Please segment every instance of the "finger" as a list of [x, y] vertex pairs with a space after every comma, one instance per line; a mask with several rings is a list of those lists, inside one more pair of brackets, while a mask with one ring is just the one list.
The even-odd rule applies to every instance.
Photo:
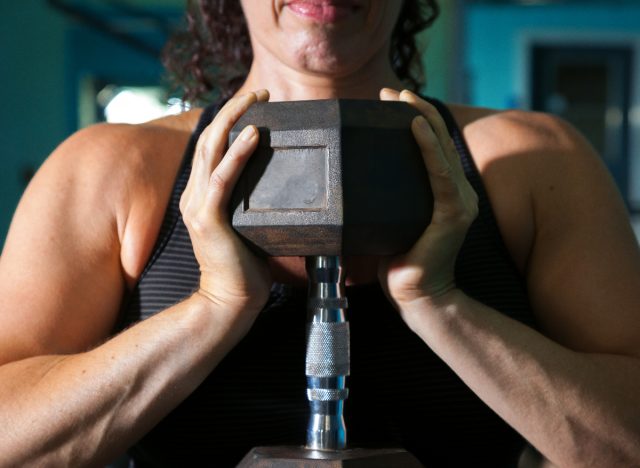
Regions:
[[434, 202], [439, 205], [451, 203], [455, 202], [458, 196], [458, 188], [455, 175], [451, 165], [438, 142], [438, 138], [431, 126], [424, 116], [417, 116], [412, 122], [412, 130], [424, 160], [434, 197]]
[[229, 100], [218, 113], [212, 123], [207, 126], [198, 140], [194, 154], [193, 165], [189, 180], [185, 191], [198, 199], [204, 197], [207, 191], [211, 174], [223, 156], [227, 143], [228, 133], [240, 116], [255, 102], [268, 100], [269, 94], [267, 90], [260, 90], [253, 93], [235, 97]]
[[433, 128], [438, 138], [442, 143], [446, 142], [451, 138], [445, 123], [437, 109], [431, 104], [414, 93], [408, 90], [404, 90], [399, 93], [399, 99], [411, 105], [423, 114]]
[[399, 99], [413, 106], [423, 114], [433, 129], [438, 139], [439, 144], [442, 148], [444, 154], [447, 158], [454, 169], [460, 174], [463, 172], [459, 156], [452, 138], [445, 122], [437, 108], [411, 91], [407, 90], [403, 90], [399, 95]]
[[218, 221], [227, 221], [227, 207], [231, 194], [236, 183], [249, 158], [256, 148], [259, 138], [259, 133], [255, 126], [251, 125], [244, 128], [210, 176], [207, 198], [207, 204]]
[[[401, 92], [391, 88], [383, 88], [380, 92], [380, 96], [381, 100], [392, 101], [396, 101], [401, 100], [412, 106], [421, 112], [426, 119], [436, 135], [438, 139], [433, 143], [440, 147], [444, 155], [449, 160], [450, 164], [455, 160], [459, 160], [455, 147], [445, 124], [436, 108], [413, 93], [407, 90]], [[451, 152], [456, 153], [451, 157], [449, 157]], [[447, 148], [447, 142], [451, 145]], [[433, 124], [429, 119], [434, 120]]]
[[445, 156], [439, 143], [438, 138], [430, 124], [425, 117], [420, 115], [414, 118], [411, 125], [412, 131], [423, 156], [424, 161], [430, 175], [431, 174], [444, 177], [448, 179], [451, 173], [451, 166], [448, 160]]
[[379, 95], [381, 100], [386, 101], [398, 101], [399, 99], [400, 92], [394, 89], [390, 88], [382, 88], [380, 91]]
[[441, 148], [434, 143], [437, 138], [433, 129], [423, 116], [417, 116], [412, 123], [412, 129], [423, 156], [426, 165], [434, 199], [434, 207], [431, 225], [445, 225], [457, 229], [462, 226], [468, 226], [477, 215], [477, 196], [463, 173], [459, 173], [451, 164], [450, 160], [445, 156]]
[[269, 95], [267, 90], [261, 90], [257, 92], [253, 92], [232, 99], [223, 107], [214, 120], [205, 130], [199, 142], [203, 142], [196, 150], [196, 155], [198, 160], [202, 162], [203, 175], [205, 175], [207, 179], [222, 157], [227, 146], [228, 135], [232, 127], [237, 121], [248, 109], [252, 105], [256, 102], [268, 100]]
[[253, 92], [256, 94], [258, 102], [265, 102], [269, 100], [270, 94], [268, 90], [266, 89], [261, 89]]

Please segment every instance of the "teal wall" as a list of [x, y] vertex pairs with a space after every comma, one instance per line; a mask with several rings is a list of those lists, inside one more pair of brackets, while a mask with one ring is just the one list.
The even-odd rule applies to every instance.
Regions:
[[64, 45], [65, 28], [69, 25], [61, 16], [47, 9], [42, 1], [34, 0], [0, 1], [0, 102], [0, 243], [2, 243], [12, 214], [24, 187], [23, 172], [30, 167], [38, 167], [45, 156], [50, 153], [67, 134], [64, 119], [65, 100], [63, 95], [65, 70], [64, 65], [65, 54]]
[[[636, 2], [616, 5], [603, 1], [576, 5], [503, 6], [471, 4], [465, 9], [464, 34], [465, 66], [469, 77], [467, 85], [471, 104], [485, 107], [500, 108], [527, 107], [528, 93], [526, 86], [528, 76], [526, 46], [534, 37], [538, 40], [589, 45], [618, 44], [622, 43], [635, 47], [636, 53], [640, 55], [640, 4]], [[629, 176], [629, 201], [632, 212], [640, 213], [640, 56], [636, 56], [632, 89]]]
[[445, 101], [457, 101], [459, 93], [457, 87], [461, 77], [456, 76], [461, 44], [459, 40], [459, 0], [440, 0], [441, 13], [439, 17], [429, 30], [423, 36], [424, 63], [427, 82], [425, 92], [429, 95]]
[[[13, 213], [26, 184], [25, 175], [31, 169], [37, 169], [58, 144], [78, 128], [78, 84], [84, 77], [91, 76], [128, 84], [153, 84], [161, 82], [162, 68], [158, 60], [149, 55], [136, 51], [103, 33], [90, 30], [47, 6], [45, 0], [0, 1], [0, 87], [2, 94], [0, 145], [2, 152], [0, 156], [0, 245], [2, 245]], [[161, 35], [143, 31], [140, 35], [148, 43], [161, 47], [164, 41]], [[166, 7], [158, 10], [163, 15], [170, 16]], [[174, 8], [175, 17], [180, 17], [180, 11]]]
[[469, 75], [468, 90], [471, 104], [495, 108], [507, 108], [519, 106], [522, 102], [521, 87], [523, 78], [520, 74], [522, 56], [520, 48], [521, 42], [527, 34], [543, 32], [548, 35], [573, 35], [582, 37], [587, 41], [599, 42], [597, 34], [604, 34], [612, 38], [627, 33], [640, 35], [640, 5], [609, 5], [604, 0], [601, 4], [567, 5], [507, 6], [470, 4], [466, 9], [464, 33], [465, 66]]

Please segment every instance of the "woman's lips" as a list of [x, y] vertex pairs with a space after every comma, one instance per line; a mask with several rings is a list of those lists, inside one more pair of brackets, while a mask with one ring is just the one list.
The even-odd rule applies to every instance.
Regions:
[[358, 9], [358, 5], [354, 1], [322, 0], [293, 0], [287, 3], [287, 7], [294, 13], [299, 16], [307, 18], [320, 23], [333, 23], [343, 19]]

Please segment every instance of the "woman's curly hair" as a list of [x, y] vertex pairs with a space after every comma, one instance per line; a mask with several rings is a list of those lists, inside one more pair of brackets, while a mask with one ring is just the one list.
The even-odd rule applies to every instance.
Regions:
[[[227, 98], [234, 94], [242, 84], [250, 67], [253, 55], [246, 23], [239, 0], [188, 0], [186, 15], [186, 28], [173, 36], [168, 43], [163, 54], [163, 60], [175, 87], [182, 89], [184, 100], [191, 103], [203, 103], [218, 98]], [[391, 37], [390, 60], [394, 72], [409, 88], [417, 91], [425, 84], [421, 57], [416, 42], [416, 35], [432, 24], [439, 14], [439, 7], [436, 0], [405, 0]]]

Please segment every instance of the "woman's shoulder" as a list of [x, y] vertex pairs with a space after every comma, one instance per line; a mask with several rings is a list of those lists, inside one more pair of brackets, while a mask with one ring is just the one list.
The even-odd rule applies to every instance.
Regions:
[[451, 105], [452, 113], [463, 132], [474, 160], [482, 176], [490, 179], [492, 172], [500, 175], [501, 182], [508, 178], [515, 179], [521, 186], [530, 188], [532, 192], [539, 190], [546, 190], [549, 186], [570, 185], [571, 178], [579, 178], [587, 171], [605, 174], [606, 170], [601, 159], [587, 139], [568, 122], [557, 116], [540, 112], [517, 110], [497, 110]]
[[[186, 145], [197, 122], [199, 111], [192, 111], [178, 115], [166, 117], [140, 124], [125, 124], [99, 123], [77, 131], [62, 143], [45, 162], [40, 171], [43, 177], [60, 177], [81, 182], [81, 187], [73, 188], [91, 190], [99, 187], [105, 194], [130, 193], [141, 190], [166, 191], [168, 184], [172, 184], [181, 161]], [[112, 196], [112, 201], [118, 197]]]
[[70, 171], [78, 164], [83, 170], [92, 169], [96, 176], [106, 172], [114, 176], [112, 169], [119, 168], [118, 173], [124, 175], [126, 170], [134, 170], [157, 164], [168, 163], [167, 159], [174, 156], [176, 151], [184, 148], [197, 121], [199, 109], [178, 115], [165, 117], [140, 124], [100, 123], [79, 130], [63, 142], [52, 154], [49, 160], [67, 167]]
[[478, 152], [484, 156], [514, 154], [539, 151], [547, 154], [549, 150], [564, 152], [585, 148], [586, 142], [573, 126], [558, 116], [540, 112], [515, 109], [501, 110], [452, 104], [448, 106], [470, 145]]
[[34, 178], [29, 196], [37, 198], [46, 195], [47, 191], [36, 188], [55, 185], [60, 196], [74, 201], [68, 204], [70, 215], [90, 211], [94, 219], [106, 217], [105, 224], [114, 226], [113, 236], [117, 236], [124, 270], [132, 282], [139, 273], [149, 253], [161, 224], [176, 176], [181, 164], [186, 146], [197, 122], [200, 111], [196, 110], [179, 115], [166, 117], [142, 124], [97, 124], [78, 131], [61, 144], [45, 162]]
[[447, 105], [463, 133], [473, 159], [481, 176], [505, 242], [516, 262], [523, 272], [527, 264], [537, 229], [536, 220], [540, 218], [540, 211], [555, 204], [557, 200], [567, 198], [565, 192], [580, 184], [580, 178], [589, 172], [591, 180], [606, 180], [606, 172], [600, 159], [588, 142], [568, 123], [559, 117], [539, 112], [519, 110], [498, 110], [457, 105]]

